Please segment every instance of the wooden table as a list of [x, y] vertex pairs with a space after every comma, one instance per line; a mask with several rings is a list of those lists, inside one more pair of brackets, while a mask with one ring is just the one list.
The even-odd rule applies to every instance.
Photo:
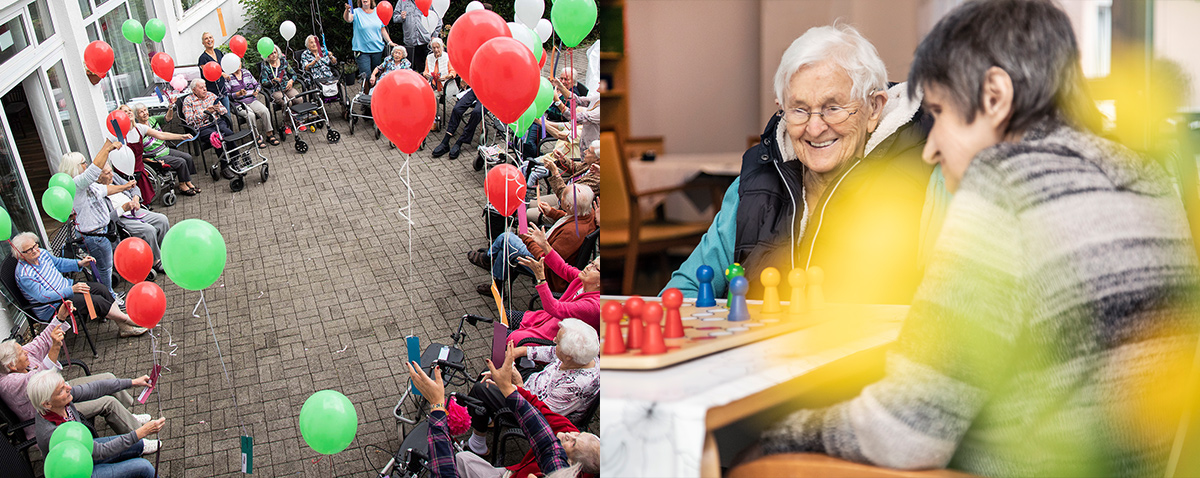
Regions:
[[[665, 154], [657, 156], [656, 161], [643, 161], [635, 159], [629, 161], [629, 170], [635, 191], [645, 191], [683, 185], [695, 180], [702, 174], [731, 178], [740, 175], [742, 152], [683, 154]], [[712, 215], [708, 208], [699, 211], [680, 191], [672, 194], [653, 195], [641, 198], [640, 203], [644, 213], [648, 214], [660, 204], [665, 204], [667, 217], [675, 221], [690, 222], [711, 219]]]
[[[720, 477], [720, 460], [713, 431], [786, 402], [858, 371], [880, 369], [886, 349], [897, 337], [907, 306], [863, 305], [854, 313], [787, 334], [657, 370], [647, 371], [602, 371], [602, 465], [606, 475], [628, 477]], [[603, 297], [620, 300], [624, 297]]]

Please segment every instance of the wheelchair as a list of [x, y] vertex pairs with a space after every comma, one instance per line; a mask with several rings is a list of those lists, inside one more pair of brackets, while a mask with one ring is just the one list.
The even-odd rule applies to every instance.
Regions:
[[144, 158], [145, 171], [155, 191], [155, 196], [160, 199], [161, 204], [165, 207], [171, 207], [176, 203], [177, 197], [175, 190], [178, 186], [178, 176], [175, 170], [169, 164], [154, 159]]

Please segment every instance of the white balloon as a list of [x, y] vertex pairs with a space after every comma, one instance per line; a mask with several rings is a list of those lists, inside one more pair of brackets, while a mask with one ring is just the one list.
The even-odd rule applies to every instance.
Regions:
[[292, 21], [288, 20], [283, 22], [280, 26], [279, 31], [283, 38], [288, 41], [294, 37], [296, 33], [296, 25]]
[[509, 22], [508, 26], [512, 37], [528, 47], [532, 53], [537, 57], [537, 52], [536, 48], [539, 48], [534, 32], [524, 25], [516, 22]]
[[445, 13], [448, 9], [450, 4], [450, 0], [433, 0], [432, 5], [432, 10], [437, 11], [440, 19]]
[[541, 18], [544, 12], [545, 6], [543, 0], [516, 0], [514, 6], [515, 11], [514, 18], [516, 22], [521, 23], [530, 28], [535, 28], [538, 22]]
[[231, 74], [238, 70], [241, 66], [241, 59], [237, 55], [227, 54], [222, 57], [221, 63], [222, 70], [227, 74]]
[[433, 33], [436, 27], [441, 23], [441, 19], [438, 13], [432, 8], [431, 8], [428, 15], [424, 16], [424, 24], [426, 31]]
[[484, 9], [482, 3], [478, 1], [471, 1], [466, 7], [465, 12], [468, 12], [476, 10], [480, 10]]
[[553, 32], [553, 26], [550, 20], [543, 18], [538, 21], [534, 29], [538, 36], [544, 41], [549, 40]]
[[108, 156], [108, 161], [112, 164], [113, 168], [119, 171], [123, 174], [130, 175], [134, 172], [135, 159], [133, 151], [127, 145], [123, 145], [121, 148], [111, 151]]

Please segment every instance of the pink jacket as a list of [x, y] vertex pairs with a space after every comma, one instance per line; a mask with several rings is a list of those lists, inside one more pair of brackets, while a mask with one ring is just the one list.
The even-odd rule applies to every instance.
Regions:
[[573, 278], [560, 299], [555, 299], [547, 283], [538, 284], [537, 288], [544, 310], [528, 311], [524, 313], [520, 327], [509, 335], [508, 340], [518, 343], [523, 339], [531, 337], [553, 340], [557, 334], [560, 321], [567, 318], [575, 318], [587, 323], [598, 330], [600, 321], [600, 292], [582, 292], [583, 282], [577, 277], [580, 271], [566, 263], [556, 251], [552, 250], [545, 257], [545, 265], [561, 278]]
[[[21, 420], [33, 419], [36, 415], [36, 410], [30, 402], [26, 392], [26, 384], [33, 373], [42, 370], [42, 361], [47, 355], [53, 343], [50, 334], [51, 328], [47, 328], [29, 343], [23, 346], [28, 355], [30, 372], [22, 373], [7, 373], [7, 369], [0, 371], [0, 396], [11, 410], [16, 413]], [[34, 427], [26, 427], [26, 438], [34, 438]]]

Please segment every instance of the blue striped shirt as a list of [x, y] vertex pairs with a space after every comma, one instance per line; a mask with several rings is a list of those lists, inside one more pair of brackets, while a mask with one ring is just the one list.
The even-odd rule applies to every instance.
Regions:
[[45, 249], [41, 249], [38, 265], [31, 264], [22, 260], [18, 261], [15, 273], [20, 290], [29, 302], [44, 304], [34, 308], [34, 312], [38, 320], [48, 322], [54, 314], [56, 302], [72, 297], [72, 289], [73, 281], [63, 276], [64, 272], [76, 272], [80, 270], [76, 261], [57, 257]]

